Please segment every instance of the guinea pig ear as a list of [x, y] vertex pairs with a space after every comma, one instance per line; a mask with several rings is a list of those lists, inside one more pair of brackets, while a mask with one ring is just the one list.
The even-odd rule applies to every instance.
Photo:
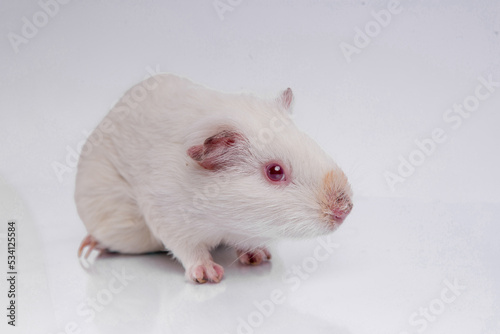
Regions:
[[288, 89], [284, 90], [278, 98], [278, 102], [281, 107], [289, 113], [291, 114], [293, 105], [294, 97], [291, 88], [286, 88]]
[[237, 160], [237, 156], [240, 155], [243, 148], [242, 144], [246, 142], [244, 136], [236, 131], [228, 130], [224, 130], [206, 139], [202, 145], [197, 145], [190, 147], [187, 151], [188, 155], [199, 164], [199, 165], [208, 170], [217, 170], [234, 164]]

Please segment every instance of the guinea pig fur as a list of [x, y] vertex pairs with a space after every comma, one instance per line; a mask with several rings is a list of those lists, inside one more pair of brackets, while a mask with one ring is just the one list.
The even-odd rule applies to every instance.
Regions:
[[210, 251], [221, 243], [235, 248], [240, 261], [245, 264], [258, 264], [272, 257], [266, 247], [272, 240], [282, 237], [309, 237], [331, 233], [340, 225], [352, 209], [352, 192], [346, 176], [336, 164], [314, 141], [295, 126], [290, 117], [293, 101], [293, 92], [288, 88], [275, 99], [267, 100], [244, 94], [228, 94], [211, 90], [183, 78], [168, 74], [161, 74], [146, 80], [131, 88], [119, 101], [90, 136], [82, 149], [76, 177], [75, 199], [78, 212], [88, 232], [79, 249], [79, 256], [87, 245], [87, 255], [94, 248], [124, 253], [142, 253], [167, 250], [184, 265], [187, 279], [200, 283], [221, 281], [224, 269], [211, 258]]

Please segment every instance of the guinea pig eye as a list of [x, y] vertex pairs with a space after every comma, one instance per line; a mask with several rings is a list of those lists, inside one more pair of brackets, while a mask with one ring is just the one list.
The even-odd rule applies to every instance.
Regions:
[[277, 182], [284, 181], [285, 179], [285, 174], [284, 170], [280, 165], [276, 164], [271, 164], [267, 166], [266, 171], [267, 176], [270, 181]]

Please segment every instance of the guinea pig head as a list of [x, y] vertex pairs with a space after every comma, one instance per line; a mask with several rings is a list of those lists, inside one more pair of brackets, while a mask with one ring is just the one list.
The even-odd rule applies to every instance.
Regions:
[[[273, 103], [249, 103], [246, 113], [253, 116], [238, 124], [219, 128], [215, 133], [207, 137], [202, 144], [191, 146], [186, 152], [204, 170], [214, 173], [228, 173], [228, 180], [218, 196], [216, 206], [226, 203], [225, 209], [217, 212], [218, 217], [245, 221], [237, 226], [248, 234], [269, 237], [298, 237], [322, 235], [331, 232], [341, 225], [353, 208], [351, 187], [345, 174], [329, 156], [308, 136], [296, 128], [290, 118], [293, 95], [291, 90], [287, 89]], [[270, 136], [263, 138], [262, 129], [274, 129]]]

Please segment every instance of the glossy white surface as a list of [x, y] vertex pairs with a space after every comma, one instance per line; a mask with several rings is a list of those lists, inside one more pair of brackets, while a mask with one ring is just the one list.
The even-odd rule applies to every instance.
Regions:
[[[1, 54], [0, 71], [0, 232], [2, 269], [6, 260], [5, 229], [8, 218], [18, 220], [18, 327], [7, 326], [5, 314], [0, 314], [2, 333], [25, 333], [310, 333], [371, 334], [435, 333], [500, 334], [500, 246], [498, 241], [500, 214], [498, 137], [500, 88], [492, 84], [490, 93], [462, 122], [445, 120], [449, 109], [472, 99], [482, 78], [500, 81], [500, 4], [496, 1], [441, 1], [439, 6], [427, 1], [407, 1], [387, 26], [347, 62], [339, 43], [353, 43], [356, 27], [363, 28], [374, 19], [372, 12], [386, 9], [388, 2], [298, 2], [241, 1], [220, 20], [211, 1], [190, 2], [74, 1], [64, 5], [15, 53], [8, 39], [8, 32], [22, 33], [23, 17], [30, 19], [42, 9], [36, 2], [22, 1], [0, 3]], [[234, 250], [216, 249], [214, 259], [226, 268], [226, 276], [220, 284], [195, 285], [184, 280], [182, 267], [164, 254], [100, 257], [90, 265], [77, 261], [76, 250], [85, 233], [74, 206], [74, 152], [111, 106], [126, 89], [149, 74], [151, 69], [176, 73], [223, 91], [247, 90], [270, 96], [289, 86], [295, 91], [295, 121], [337, 159], [350, 178], [356, 194], [354, 210], [340, 229], [329, 238], [317, 240], [281, 240], [272, 246], [273, 260], [255, 268], [237, 264]], [[397, 173], [400, 155], [407, 159], [419, 148], [415, 142], [428, 138], [437, 127], [446, 137], [405, 180], [391, 189], [385, 178], [386, 171]], [[0, 305], [7, 305], [5, 278], [0, 280]], [[69, 169], [58, 177], [52, 166], [58, 161]]]

